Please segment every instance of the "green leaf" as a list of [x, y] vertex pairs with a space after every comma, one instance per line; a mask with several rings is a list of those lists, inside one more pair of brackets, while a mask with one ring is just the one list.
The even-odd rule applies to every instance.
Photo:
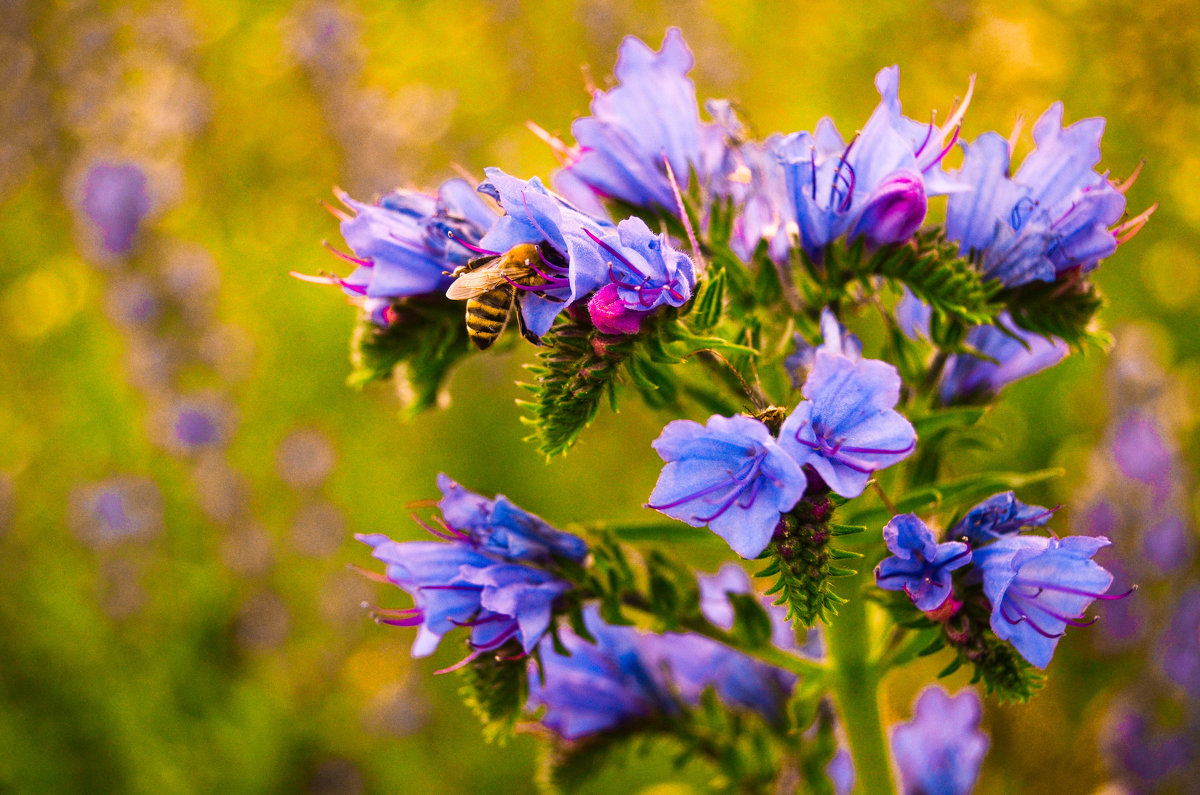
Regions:
[[909, 418], [920, 439], [924, 440], [926, 436], [947, 431], [970, 427], [976, 424], [988, 411], [988, 407], [978, 406], [968, 406], [942, 409], [936, 409], [925, 414]]
[[602, 524], [588, 525], [589, 528], [601, 528], [609, 532], [618, 539], [629, 542], [668, 542], [673, 544], [683, 542], [691, 543], [711, 541], [719, 538], [708, 529], [692, 527], [680, 522], [648, 522], [633, 524]]
[[393, 304], [394, 320], [385, 328], [373, 322], [368, 313], [361, 313], [351, 339], [351, 374], [347, 380], [351, 386], [362, 387], [371, 382], [396, 376], [405, 380], [406, 412], [414, 414], [436, 405], [438, 394], [449, 371], [456, 363], [474, 350], [469, 343], [461, 303], [424, 297], [401, 299]]
[[691, 311], [688, 316], [688, 320], [694, 329], [702, 333], [707, 332], [720, 322], [723, 312], [724, 290], [726, 279], [725, 270], [720, 270], [703, 281], [693, 301]]
[[462, 685], [459, 692], [467, 705], [471, 708], [484, 724], [483, 734], [487, 741], [502, 744], [511, 736], [516, 722], [521, 716], [524, 708], [528, 686], [525, 660], [514, 643], [507, 653], [485, 654], [477, 656], [458, 671]]

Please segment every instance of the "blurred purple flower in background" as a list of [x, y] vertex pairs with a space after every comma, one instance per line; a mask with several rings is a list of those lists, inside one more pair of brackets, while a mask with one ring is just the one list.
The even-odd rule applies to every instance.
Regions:
[[157, 533], [162, 527], [163, 500], [157, 484], [150, 478], [122, 475], [76, 488], [70, 496], [70, 525], [81, 541], [94, 546], [106, 546], [125, 541], [143, 540]]
[[146, 175], [138, 165], [131, 163], [98, 162], [90, 167], [85, 175], [80, 205], [87, 218], [100, 235], [103, 247], [108, 253], [119, 256], [127, 254], [133, 247], [141, 222], [151, 209]]
[[952, 698], [942, 687], [935, 685], [924, 688], [915, 702], [912, 721], [895, 725], [891, 732], [891, 747], [901, 778], [903, 795], [967, 795], [972, 791], [989, 744], [988, 736], [979, 729], [983, 706], [974, 690], [964, 689]]

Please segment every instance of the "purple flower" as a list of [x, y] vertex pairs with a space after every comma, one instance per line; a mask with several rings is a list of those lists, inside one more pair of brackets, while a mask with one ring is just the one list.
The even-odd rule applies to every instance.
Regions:
[[609, 281], [605, 251], [595, 240], [615, 231], [611, 224], [582, 212], [546, 188], [537, 177], [524, 182], [492, 167], [485, 170], [487, 179], [478, 190], [494, 198], [507, 212], [478, 244], [479, 253], [503, 253], [520, 244], [529, 243], [539, 245], [543, 260], [543, 285], [527, 288], [522, 303], [522, 311], [527, 329], [536, 336], [543, 336], [561, 311]]
[[1105, 595], [1113, 577], [1109, 572], [1091, 559], [1096, 552], [1110, 543], [1105, 537], [1072, 536], [1061, 539], [1018, 535], [1005, 537], [974, 551], [975, 566], [982, 574], [985, 593], [992, 606], [990, 625], [1000, 639], [1009, 641], [1026, 660], [1040, 668], [1046, 668], [1067, 626], [1086, 626], [1093, 622], [1082, 620], [1085, 609], [1096, 599], [1117, 599], [1126, 595]]
[[993, 361], [969, 354], [955, 354], [948, 359], [940, 388], [940, 399], [944, 404], [996, 394], [1006, 386], [1022, 378], [1053, 366], [1066, 357], [1069, 348], [1063, 341], [1015, 328], [1006, 312], [998, 316], [997, 323], [1010, 331], [988, 325], [976, 327], [968, 333], [965, 343]]
[[607, 266], [607, 282], [589, 305], [590, 316], [603, 333], [637, 333], [642, 318], [663, 305], [682, 306], [691, 296], [695, 279], [693, 264], [689, 257], [672, 247], [666, 234], [654, 234], [641, 219], [633, 217], [619, 223], [615, 234], [611, 233], [603, 237], [589, 236], [600, 247]]
[[891, 747], [902, 781], [902, 794], [907, 795], [967, 795], [972, 791], [989, 744], [988, 736], [978, 729], [983, 712], [978, 695], [972, 690], [964, 690], [952, 698], [941, 686], [929, 686], [922, 691], [915, 702], [913, 720], [896, 725], [891, 732]]
[[1111, 447], [1113, 457], [1122, 475], [1128, 478], [1157, 487], [1161, 492], [1169, 492], [1173, 480], [1174, 452], [1159, 422], [1135, 410], [1123, 418], [1114, 432]]
[[932, 308], [918, 298], [905, 286], [900, 300], [896, 305], [894, 312], [896, 321], [903, 334], [911, 339], [929, 338]]
[[961, 541], [938, 544], [931, 530], [916, 516], [910, 513], [893, 517], [883, 529], [884, 540], [892, 556], [885, 559], [875, 568], [876, 585], [885, 590], [903, 590], [920, 610], [929, 612], [941, 607], [950, 596], [952, 589], [951, 572], [968, 564], [971, 559], [971, 549]]
[[855, 497], [862, 493], [873, 472], [902, 460], [916, 448], [916, 434], [910, 422], [893, 409], [899, 399], [901, 380], [896, 369], [883, 361], [867, 359], [856, 360], [829, 350], [816, 351], [814, 365], [801, 390], [805, 398], [785, 421], [780, 431], [780, 445], [800, 465], [811, 465], [833, 492], [845, 497]]
[[570, 588], [569, 584], [540, 569], [498, 561], [477, 551], [464, 543], [416, 542], [394, 542], [382, 534], [360, 535], [355, 537], [373, 548], [373, 556], [387, 564], [386, 578], [413, 596], [414, 608], [375, 611], [377, 621], [391, 625], [420, 627], [411, 653], [416, 657], [427, 656], [435, 650], [442, 636], [457, 627], [470, 627], [471, 645], [477, 652], [496, 649], [515, 636], [527, 654], [531, 651], [549, 627], [554, 599]]
[[965, 536], [969, 542], [977, 546], [999, 538], [1016, 534], [1024, 527], [1044, 526], [1054, 513], [1054, 509], [1048, 509], [1034, 505], [1026, 505], [1016, 500], [1014, 492], [1008, 491], [993, 496], [973, 507], [955, 526], [951, 534], [955, 538]]
[[90, 168], [85, 175], [81, 205], [84, 213], [101, 234], [104, 249], [113, 254], [124, 255], [132, 248], [141, 222], [151, 209], [146, 177], [141, 168], [134, 164], [100, 162]]
[[551, 624], [553, 601], [571, 586], [546, 570], [521, 564], [525, 562], [549, 563], [557, 556], [580, 562], [588, 555], [584, 541], [551, 527], [541, 519], [518, 508], [501, 495], [491, 501], [464, 488], [443, 474], [437, 481], [442, 492], [440, 529], [421, 523], [426, 530], [447, 542], [396, 542], [380, 534], [355, 536], [373, 548], [373, 556], [387, 563], [386, 578], [412, 595], [415, 605], [406, 609], [374, 611], [380, 623], [420, 627], [412, 655], [425, 656], [433, 652], [443, 635], [455, 627], [471, 627], [471, 646], [478, 652], [497, 648], [512, 638], [518, 639], [526, 653], [531, 651]]
[[839, 747], [826, 767], [826, 774], [833, 786], [836, 795], [849, 795], [853, 790], [856, 778], [852, 757], [847, 747]]
[[557, 556], [582, 564], [588, 553], [588, 547], [583, 540], [574, 535], [557, 530], [540, 518], [523, 510], [499, 494], [493, 501], [466, 489], [444, 474], [439, 474], [437, 484], [443, 495], [438, 505], [445, 523], [452, 534], [465, 536], [483, 552], [497, 555], [509, 561], [528, 561], [545, 563]]
[[825, 245], [846, 234], [851, 239], [866, 235], [869, 246], [900, 243], [913, 233], [924, 219], [927, 197], [956, 190], [954, 183], [941, 172], [939, 164], [949, 147], [942, 146], [947, 135], [956, 128], [964, 107], [940, 129], [902, 117], [898, 97], [898, 68], [894, 66], [880, 71], [874, 80], [882, 100], [860, 133], [847, 145], [830, 119], [821, 119], [814, 134], [800, 132], [785, 137], [776, 149], [784, 170], [791, 209], [799, 229], [801, 247], [812, 260], [821, 261]]
[[450, 282], [449, 273], [476, 256], [475, 247], [499, 218], [464, 180], [452, 178], [441, 185], [436, 196], [405, 190], [388, 193], [376, 204], [360, 203], [339, 190], [338, 198], [355, 213], [351, 216], [340, 212], [342, 234], [354, 253], [353, 257], [342, 256], [357, 266], [347, 279], [336, 281], [350, 294], [374, 299], [428, 294], [444, 291]]
[[1169, 628], [1164, 633], [1160, 644], [1159, 659], [1162, 670], [1170, 680], [1182, 688], [1194, 699], [1200, 700], [1200, 587], [1193, 585], [1180, 598], [1174, 609]]
[[821, 312], [820, 318], [821, 344], [817, 346], [811, 345], [798, 332], [794, 336], [796, 351], [786, 358], [784, 364], [790, 375], [794, 386], [799, 388], [814, 365], [817, 351], [826, 350], [843, 356], [855, 361], [862, 360], [862, 344], [856, 335], [848, 332], [829, 308], [825, 307]]
[[[729, 597], [729, 593], [744, 594], [753, 593], [751, 582], [744, 569], [739, 564], [727, 563], [715, 575], [701, 574], [697, 576], [700, 592], [700, 608], [704, 618], [714, 625], [727, 630], [733, 626], [735, 615]], [[772, 644], [783, 650], [797, 650], [796, 633], [786, 618], [787, 611], [785, 607], [774, 604], [772, 597], [763, 597], [762, 602], [770, 620], [772, 628]], [[798, 650], [801, 655], [816, 658], [822, 657], [819, 640], [819, 630], [811, 629], [803, 647]]]
[[621, 45], [614, 73], [620, 85], [606, 92], [595, 92], [591, 105], [592, 116], [577, 119], [571, 126], [578, 147], [563, 153], [567, 160], [565, 172], [601, 196], [615, 198], [639, 207], [656, 207], [677, 213], [677, 205], [663, 161], [667, 160], [681, 188], [686, 189], [693, 169], [704, 178], [710, 156], [705, 151], [721, 148], [721, 131], [714, 125], [701, 125], [694, 85], [687, 76], [694, 60], [678, 28], [669, 28], [658, 53], [634, 36], [626, 36]]
[[704, 691], [711, 687], [727, 706], [759, 713], [769, 721], [777, 723], [782, 719], [790, 693], [796, 682], [794, 674], [759, 661], [700, 635], [667, 633], [663, 635], [645, 637], [646, 656], [655, 659], [670, 672], [672, 685], [688, 704], [698, 704]]
[[1063, 105], [1055, 102], [1035, 123], [1033, 133], [1036, 147], [1010, 179], [1010, 144], [997, 133], [986, 133], [964, 149], [966, 153], [957, 179], [972, 190], [951, 195], [947, 208], [946, 232], [949, 238], [960, 242], [962, 254], [977, 257], [984, 275], [1012, 287], [1036, 280], [1053, 281], [1059, 273], [1075, 268], [1088, 272], [1145, 223], [1148, 212], [1119, 227], [1114, 227], [1124, 213], [1126, 201], [1121, 190], [1092, 168], [1100, 161], [1100, 141], [1105, 123], [1101, 118], [1085, 119], [1063, 129]]
[[729, 543], [730, 547], [743, 558], [755, 558], [767, 546], [780, 519], [780, 514], [793, 508], [805, 491], [806, 479], [798, 464], [782, 449], [760, 421], [740, 415], [732, 417], [712, 416], [705, 427], [686, 419], [670, 422], [652, 445], [666, 463], [647, 506], [695, 527], [706, 525]]
[[[786, 175], [778, 153], [784, 137], [776, 133], [763, 142], [750, 141], [726, 148], [724, 163], [713, 175], [709, 188], [713, 195], [731, 199], [737, 212], [731, 231], [730, 247], [739, 258], [747, 262], [751, 260], [761, 240], [767, 241], [769, 258], [779, 264], [787, 264], [798, 230], [791, 211]], [[727, 131], [727, 138], [740, 141], [744, 135], [727, 102], [710, 102], [708, 106], [710, 112]]]
[[539, 652], [541, 672], [531, 663], [529, 669], [529, 693], [527, 707], [530, 711], [545, 706], [541, 722], [567, 740], [575, 740], [675, 710], [675, 705], [660, 668], [644, 658], [640, 650], [644, 636], [631, 627], [611, 626], [601, 621], [594, 605], [584, 609], [585, 625], [595, 640], [594, 644], [584, 640], [565, 628], [558, 630], [559, 637], [569, 656], [559, 654], [549, 636], [543, 640]]

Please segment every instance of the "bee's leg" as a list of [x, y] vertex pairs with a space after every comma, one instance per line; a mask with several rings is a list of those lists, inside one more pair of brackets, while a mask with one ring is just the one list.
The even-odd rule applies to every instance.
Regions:
[[541, 338], [528, 329], [525, 323], [523, 315], [523, 301], [517, 301], [513, 308], [516, 318], [518, 329], [521, 335], [529, 342], [534, 345], [541, 346]]

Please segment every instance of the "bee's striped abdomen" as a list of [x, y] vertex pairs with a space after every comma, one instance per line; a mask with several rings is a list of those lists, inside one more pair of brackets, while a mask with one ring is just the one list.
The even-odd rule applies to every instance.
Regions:
[[515, 300], [515, 290], [511, 285], [503, 284], [495, 289], [489, 290], [467, 300], [466, 305], [466, 325], [470, 339], [481, 350], [485, 350], [493, 344], [505, 328]]

